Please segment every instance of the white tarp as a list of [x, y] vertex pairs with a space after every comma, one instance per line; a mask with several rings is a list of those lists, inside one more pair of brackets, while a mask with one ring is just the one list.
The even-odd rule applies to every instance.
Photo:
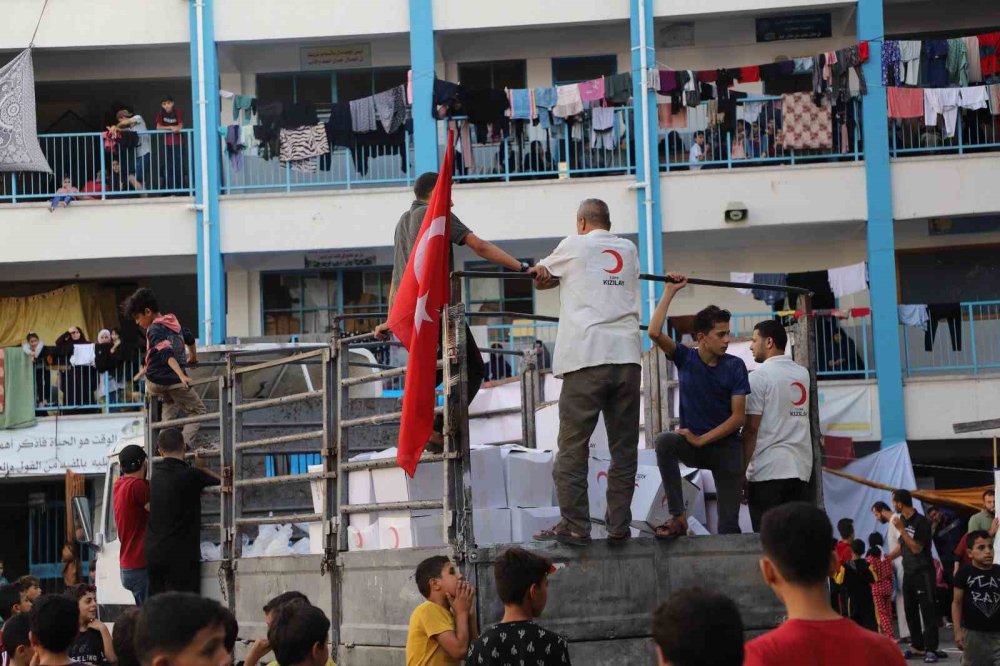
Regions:
[[826, 435], [858, 438], [871, 436], [873, 432], [872, 387], [866, 384], [854, 385], [841, 385], [835, 382], [820, 384], [819, 389], [819, 404], [821, 432]]
[[62, 475], [66, 470], [87, 474], [103, 474], [106, 468], [108, 452], [119, 440], [142, 435], [144, 428], [144, 418], [137, 414], [101, 415], [41, 419], [31, 428], [0, 431], [0, 476]]
[[[888, 527], [877, 524], [871, 511], [872, 504], [880, 500], [892, 507], [890, 491], [876, 489], [829, 473], [823, 472], [824, 505], [835, 530], [838, 521], [844, 517], [853, 519], [856, 537], [867, 542], [868, 535], [876, 530], [885, 536]], [[850, 463], [840, 471], [896, 488], [912, 490], [916, 489], [915, 477], [907, 444], [902, 442]], [[914, 507], [923, 514], [923, 508], [918, 500], [914, 500]]]

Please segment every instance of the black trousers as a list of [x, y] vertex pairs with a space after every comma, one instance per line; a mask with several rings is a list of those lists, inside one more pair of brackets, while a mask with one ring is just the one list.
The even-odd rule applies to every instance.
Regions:
[[808, 482], [795, 478], [788, 478], [747, 483], [747, 489], [749, 512], [754, 533], [759, 533], [762, 517], [768, 510], [789, 502], [802, 501], [808, 501]]
[[[472, 402], [482, 385], [486, 372], [486, 367], [477, 343], [470, 328], [466, 325], [467, 384], [468, 392], [468, 404]], [[443, 432], [443, 415], [437, 414], [434, 421], [434, 431], [438, 433]], [[443, 371], [439, 371], [436, 378], [437, 384], [442, 384], [444, 375]], [[439, 344], [438, 359], [442, 359], [442, 350]]]
[[935, 576], [933, 570], [913, 573], [904, 573], [902, 587], [904, 598], [904, 609], [906, 620], [910, 630], [911, 639], [913, 648], [918, 651], [935, 651], [939, 648], [938, 627], [938, 616], [935, 605]]
[[193, 561], [173, 560], [168, 563], [157, 565], [148, 562], [147, 567], [149, 578], [149, 592], [150, 596], [169, 591], [174, 591], [200, 593], [200, 561]]

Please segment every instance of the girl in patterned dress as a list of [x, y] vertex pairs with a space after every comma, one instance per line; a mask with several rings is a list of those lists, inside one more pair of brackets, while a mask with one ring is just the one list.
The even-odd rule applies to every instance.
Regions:
[[875, 576], [875, 582], [871, 584], [872, 593], [875, 604], [879, 630], [881, 634], [895, 640], [892, 607], [893, 585], [893, 569], [892, 562], [882, 554], [883, 538], [880, 533], [874, 532], [868, 537], [869, 549], [866, 559], [871, 570]]

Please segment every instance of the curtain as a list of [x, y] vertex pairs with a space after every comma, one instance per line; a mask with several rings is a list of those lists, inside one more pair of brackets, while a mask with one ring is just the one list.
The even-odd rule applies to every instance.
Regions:
[[46, 344], [51, 344], [71, 326], [81, 326], [88, 338], [94, 340], [100, 328], [111, 328], [119, 324], [114, 291], [89, 285], [72, 285], [44, 293], [25, 297], [0, 298], [0, 346], [22, 345], [28, 332], [36, 332]]
[[36, 423], [35, 412], [34, 370], [31, 359], [18, 347], [8, 347], [3, 350], [3, 410], [0, 414], [0, 430], [6, 429], [30, 427]]

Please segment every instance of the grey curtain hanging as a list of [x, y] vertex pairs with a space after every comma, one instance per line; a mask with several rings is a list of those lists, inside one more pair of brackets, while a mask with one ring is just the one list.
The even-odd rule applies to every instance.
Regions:
[[23, 171], [33, 171], [51, 174], [52, 170], [40, 148], [37, 136], [35, 96], [32, 59], [30, 49], [25, 49], [0, 70], [0, 172]]

